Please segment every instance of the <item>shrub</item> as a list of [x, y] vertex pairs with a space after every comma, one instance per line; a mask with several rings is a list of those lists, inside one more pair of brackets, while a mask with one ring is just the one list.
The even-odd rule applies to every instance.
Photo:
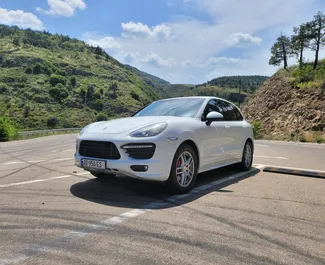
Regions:
[[65, 77], [55, 74], [51, 74], [50, 79], [50, 81], [49, 81], [52, 86], [57, 86], [55, 85], [60, 84], [65, 85], [66, 84], [66, 80]]
[[59, 123], [59, 121], [56, 117], [52, 117], [48, 119], [47, 122], [47, 126], [51, 128], [55, 128]]
[[70, 81], [71, 84], [74, 88], [76, 86], [77, 80], [76, 82], [76, 77], [75, 76], [71, 76]]
[[293, 77], [295, 77], [296, 81], [296, 83], [302, 83], [312, 81], [315, 79], [315, 71], [314, 71], [312, 66], [311, 65], [307, 65], [301, 68], [298, 68], [293, 71]]
[[259, 121], [254, 121], [252, 122], [254, 137], [255, 139], [259, 139], [262, 138], [261, 131], [260, 133], [261, 126], [261, 122]]
[[48, 96], [38, 95], [40, 94], [35, 94], [32, 98], [33, 101], [39, 103], [48, 103], [50, 98]]
[[108, 116], [104, 113], [99, 113], [96, 117], [97, 121], [106, 121], [108, 118]]
[[32, 74], [33, 73], [33, 69], [31, 67], [27, 67], [25, 71], [25, 73], [30, 74]]
[[133, 91], [131, 93], [132, 98], [136, 100], [137, 101], [141, 100], [140, 99], [139, 95]]
[[36, 63], [33, 68], [33, 74], [40, 74], [42, 69], [42, 67], [40, 63]]
[[0, 83], [0, 93], [4, 93], [9, 91], [9, 87], [4, 83]]
[[100, 111], [103, 109], [104, 105], [104, 101], [100, 99], [97, 99], [94, 104], [94, 106], [95, 110]]
[[67, 88], [66, 88], [61, 84], [57, 84], [53, 89], [52, 87], [49, 91], [50, 96], [59, 102], [60, 102], [69, 96], [69, 92], [68, 92]]
[[325, 142], [325, 139], [320, 135], [316, 135], [315, 140], [316, 142], [320, 144], [324, 142]]
[[8, 141], [14, 139], [18, 136], [18, 131], [16, 127], [9, 119], [4, 117], [0, 117], [0, 141]]

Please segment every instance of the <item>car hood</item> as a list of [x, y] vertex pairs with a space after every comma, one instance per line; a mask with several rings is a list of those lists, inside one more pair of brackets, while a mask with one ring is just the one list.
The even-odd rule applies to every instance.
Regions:
[[146, 126], [162, 122], [166, 122], [168, 123], [172, 122], [176, 120], [179, 121], [180, 117], [153, 116], [149, 116], [145, 117], [138, 117], [122, 118], [109, 121], [102, 122], [96, 123], [92, 126], [85, 132], [89, 133], [93, 133], [114, 134], [119, 134], [124, 133], [129, 131], [133, 131]]

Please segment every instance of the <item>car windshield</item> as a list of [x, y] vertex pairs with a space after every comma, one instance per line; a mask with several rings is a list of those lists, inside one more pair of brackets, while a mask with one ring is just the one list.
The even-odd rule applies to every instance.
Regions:
[[194, 117], [197, 113], [205, 100], [202, 98], [186, 98], [182, 99], [172, 99], [160, 101], [155, 102], [146, 107], [134, 115], [134, 117], [141, 116], [167, 116], [190, 117]]

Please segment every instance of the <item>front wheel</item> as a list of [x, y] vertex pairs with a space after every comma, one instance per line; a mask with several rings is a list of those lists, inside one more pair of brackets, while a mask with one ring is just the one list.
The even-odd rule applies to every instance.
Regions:
[[173, 191], [177, 193], [185, 193], [189, 191], [193, 186], [195, 182], [197, 176], [198, 168], [198, 160], [197, 155], [193, 148], [189, 145], [185, 144], [179, 147], [174, 157], [168, 182]]
[[253, 160], [253, 146], [251, 142], [249, 141], [248, 140], [245, 144], [243, 152], [242, 160], [239, 164], [240, 169], [247, 171], [251, 168]]

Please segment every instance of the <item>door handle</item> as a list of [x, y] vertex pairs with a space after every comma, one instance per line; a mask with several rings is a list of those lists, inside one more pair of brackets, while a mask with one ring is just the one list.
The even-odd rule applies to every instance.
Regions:
[[229, 129], [230, 127], [230, 125], [225, 125], [225, 128]]

